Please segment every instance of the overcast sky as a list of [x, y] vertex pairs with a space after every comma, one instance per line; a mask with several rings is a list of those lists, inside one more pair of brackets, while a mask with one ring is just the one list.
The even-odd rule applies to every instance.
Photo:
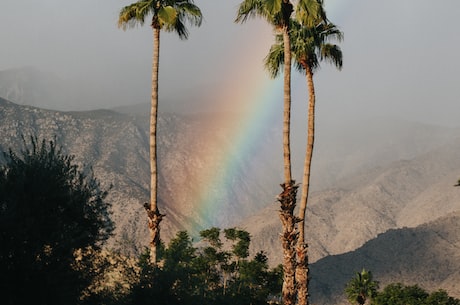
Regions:
[[[346, 35], [341, 45], [344, 55], [344, 69], [340, 72], [325, 65], [315, 76], [319, 119], [335, 120], [389, 115], [410, 120], [459, 127], [460, 109], [460, 60], [460, 34], [457, 20], [460, 13], [460, 0], [430, 0], [324, 0], [329, 17]], [[89, 82], [99, 85], [112, 98], [114, 105], [149, 102], [151, 66], [152, 32], [147, 22], [144, 27], [124, 32], [116, 27], [119, 8], [134, 2], [122, 0], [0, 0], [0, 70], [28, 66], [54, 73], [62, 78]], [[239, 0], [196, 0], [196, 4], [201, 7], [205, 19], [201, 28], [191, 28], [189, 41], [182, 41], [172, 34], [163, 34], [161, 38], [160, 73], [160, 104], [163, 100], [182, 102], [195, 99], [209, 103], [205, 106], [219, 108], [217, 88], [232, 88], [236, 90], [249, 82], [257, 83], [266, 77], [262, 63], [273, 38], [270, 27], [261, 21], [250, 21], [243, 25], [233, 24]], [[293, 81], [294, 113], [304, 113], [306, 96], [304, 76], [296, 74]], [[107, 105], [81, 105], [85, 108], [111, 107]]]

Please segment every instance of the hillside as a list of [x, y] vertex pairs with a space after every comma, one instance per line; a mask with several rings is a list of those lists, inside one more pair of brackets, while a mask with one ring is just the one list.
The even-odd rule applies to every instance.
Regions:
[[[136, 252], [147, 244], [148, 233], [142, 204], [148, 199], [149, 171], [148, 154], [148, 116], [134, 116], [107, 110], [83, 112], [63, 112], [46, 110], [29, 106], [21, 106], [0, 98], [0, 150], [19, 149], [22, 136], [36, 135], [40, 138], [56, 139], [69, 154], [75, 155], [78, 162], [92, 166], [98, 179], [106, 186], [112, 185], [109, 198], [113, 203], [114, 217], [118, 226], [110, 246], [123, 248], [131, 252]], [[159, 202], [161, 212], [168, 215], [162, 224], [162, 236], [167, 240], [179, 230], [188, 230], [194, 233], [211, 225], [222, 226], [229, 226], [233, 219], [241, 219], [254, 212], [269, 201], [275, 195], [270, 193], [270, 183], [258, 180], [257, 175], [274, 176], [266, 173], [274, 171], [274, 167], [267, 162], [272, 158], [249, 158], [237, 155], [232, 165], [235, 174], [231, 183], [232, 187], [221, 194], [223, 185], [214, 186], [209, 182], [212, 177], [218, 178], [222, 173], [217, 173], [209, 166], [217, 164], [224, 154], [222, 150], [230, 145], [228, 134], [232, 128], [231, 124], [221, 128], [208, 128], [216, 120], [232, 119], [231, 117], [217, 118], [212, 116], [188, 117], [165, 114], [159, 118]], [[212, 214], [196, 209], [198, 199], [195, 194], [203, 190], [207, 182], [210, 187], [206, 191], [220, 193], [217, 203], [220, 207], [218, 214]], [[257, 173], [252, 170], [256, 167], [264, 168], [265, 172]], [[261, 145], [270, 145], [269, 140]]]
[[[361, 249], [367, 249], [369, 244], [377, 247], [384, 236], [392, 236], [394, 243], [404, 245], [408, 243], [406, 235], [396, 236], [395, 232], [425, 232], [435, 225], [443, 226], [444, 234], [458, 236], [456, 227], [440, 223], [453, 224], [449, 217], [460, 210], [460, 189], [453, 187], [460, 175], [460, 142], [458, 130], [385, 119], [328, 127], [319, 125], [316, 143], [312, 176], [313, 190], [307, 214], [307, 229], [312, 267], [312, 295], [318, 303], [335, 298], [341, 291], [338, 287], [362, 267]], [[281, 161], [280, 144], [281, 135], [279, 126], [268, 126], [251, 154], [233, 153], [231, 167], [225, 163], [226, 149], [233, 146], [231, 135], [239, 122], [237, 115], [220, 114], [182, 115], [160, 112], [159, 125], [159, 138], [160, 208], [167, 216], [162, 224], [162, 236], [166, 241], [179, 230], [187, 230], [195, 234], [198, 230], [212, 226], [226, 227], [237, 225], [251, 232], [254, 251], [262, 249], [267, 252], [272, 264], [279, 263], [281, 252], [278, 236], [280, 228], [275, 197], [279, 191]], [[81, 112], [63, 112], [16, 104], [0, 98], [0, 150], [19, 149], [22, 136], [36, 135], [50, 139], [55, 138], [79, 163], [92, 166], [98, 179], [107, 187], [112, 184], [109, 199], [113, 204], [113, 214], [117, 227], [109, 246], [136, 255], [147, 243], [148, 233], [142, 204], [148, 199], [148, 115], [104, 110]], [[390, 259], [369, 252], [366, 256], [366, 268], [373, 270], [382, 282], [396, 274], [403, 280], [414, 280], [412, 269], [404, 270], [404, 260], [399, 273], [383, 274], [379, 270], [389, 269], [392, 263]], [[433, 267], [432, 281], [427, 280], [422, 283], [428, 287], [445, 287], [456, 291], [454, 286], [449, 287]], [[450, 271], [439, 268], [451, 282], [458, 282], [458, 262], [444, 260], [451, 267]], [[204, 189], [209, 194], [217, 195], [207, 210], [203, 210], [198, 195]], [[294, 170], [299, 172], [303, 150], [295, 146]], [[231, 172], [224, 184], [216, 185], [211, 182]], [[411, 242], [424, 244], [424, 234], [417, 233]], [[433, 245], [442, 242], [444, 235], [431, 235]], [[333, 260], [343, 257], [360, 263], [337, 263]], [[458, 247], [457, 240], [447, 239], [445, 247]], [[414, 255], [416, 248], [408, 248], [406, 259]], [[422, 259], [437, 258], [432, 254]], [[385, 253], [384, 248], [379, 248], [378, 253]]]
[[372, 271], [375, 279], [379, 281], [381, 289], [388, 284], [398, 282], [408, 285], [418, 285], [428, 291], [445, 290], [452, 296], [460, 298], [460, 250], [460, 212], [455, 212], [428, 223], [412, 228], [392, 229], [367, 242], [357, 250], [339, 255], [329, 256], [318, 261], [311, 266], [311, 288], [312, 302], [316, 304], [348, 304], [343, 293], [346, 283], [353, 277], [356, 272], [365, 268]]
[[[344, 253], [358, 248], [367, 241], [388, 230], [405, 227], [413, 227], [437, 219], [460, 209], [460, 189], [453, 187], [460, 174], [460, 159], [457, 154], [460, 149], [460, 139], [452, 139], [451, 143], [409, 160], [396, 161], [386, 166], [378, 167], [350, 177], [336, 184], [336, 188], [312, 193], [307, 213], [307, 231], [310, 248], [311, 263], [328, 255]], [[246, 220], [240, 224], [254, 235], [254, 248], [272, 249], [270, 258], [280, 262], [281, 249], [276, 234], [280, 229], [280, 220], [272, 216], [278, 208], [274, 205], [267, 208], [260, 214]]]

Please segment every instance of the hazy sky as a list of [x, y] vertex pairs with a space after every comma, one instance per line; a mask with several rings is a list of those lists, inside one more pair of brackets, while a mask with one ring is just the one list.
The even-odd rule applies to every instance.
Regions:
[[[406, 119], [459, 127], [460, 109], [460, 62], [457, 58], [460, 53], [460, 37], [457, 19], [460, 14], [460, 0], [430, 0], [324, 0], [330, 20], [343, 30], [346, 39], [341, 44], [344, 54], [344, 68], [340, 73], [326, 65], [315, 75], [319, 120], [339, 120], [347, 118], [391, 115]], [[32, 66], [56, 74], [62, 78], [94, 83], [110, 96], [115, 105], [149, 102], [151, 66], [152, 32], [147, 22], [144, 27], [124, 32], [117, 28], [117, 16], [121, 7], [130, 4], [133, 0], [0, 0], [0, 70], [25, 66]], [[190, 107], [196, 110], [204, 105], [220, 108], [218, 101], [229, 91], [243, 90], [248, 84], [266, 81], [262, 63], [273, 38], [270, 27], [261, 21], [250, 21], [243, 25], [233, 24], [239, 0], [195, 0], [202, 10], [205, 18], [202, 28], [191, 28], [189, 41], [182, 41], [172, 34], [161, 34], [160, 72], [160, 101], [186, 102], [205, 101]], [[296, 74], [293, 81], [294, 113], [304, 114], [306, 97], [304, 76]], [[92, 108], [107, 106], [95, 104]]]

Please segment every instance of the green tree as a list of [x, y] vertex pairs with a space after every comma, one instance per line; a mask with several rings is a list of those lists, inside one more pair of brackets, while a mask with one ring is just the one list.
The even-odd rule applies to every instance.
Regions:
[[387, 286], [373, 298], [372, 303], [374, 305], [450, 305], [460, 305], [460, 300], [449, 296], [446, 291], [440, 290], [430, 293], [423, 289], [417, 285], [411, 285], [407, 286], [400, 283], [392, 283]]
[[235, 250], [241, 247], [233, 247], [250, 234], [242, 230], [234, 229], [227, 230], [234, 239], [228, 239], [229, 245], [234, 251], [226, 251], [220, 242], [216, 242], [221, 230], [217, 228], [212, 228], [199, 233], [203, 238], [198, 248], [194, 247], [191, 239], [187, 232], [178, 232], [175, 238], [170, 241], [168, 247], [164, 249], [161, 264], [154, 266], [146, 262], [147, 256], [143, 256], [140, 262], [140, 281], [134, 284], [133, 295], [129, 299], [135, 305], [150, 304], [154, 299], [157, 304], [227, 304], [235, 305], [266, 304], [270, 296], [279, 294], [281, 286], [281, 272], [279, 268], [270, 270], [267, 263], [267, 258], [264, 253], [259, 253], [252, 259], [242, 258], [240, 252]]
[[372, 304], [379, 305], [410, 305], [423, 304], [429, 295], [425, 290], [416, 285], [409, 286], [405, 286], [400, 283], [393, 283], [388, 285], [372, 299]]
[[460, 300], [452, 297], [448, 295], [446, 291], [442, 290], [438, 290], [438, 291], [433, 292], [426, 298], [425, 303], [427, 305], [460, 305]]
[[377, 294], [378, 282], [374, 280], [371, 272], [364, 269], [360, 272], [357, 272], [355, 277], [352, 278], [347, 284], [345, 289], [345, 293], [350, 304], [357, 304], [361, 305], [365, 304], [368, 299], [374, 298]]
[[232, 251], [235, 256], [239, 259], [244, 259], [248, 257], [249, 255], [250, 235], [247, 231], [241, 230], [234, 228], [230, 228], [224, 230], [225, 237], [229, 240], [233, 241], [237, 241], [236, 243], [232, 245]]
[[90, 285], [97, 272], [90, 267], [93, 256], [112, 232], [113, 226], [109, 216], [110, 204], [105, 201], [107, 191], [102, 189], [90, 169], [80, 169], [74, 162], [74, 157], [63, 154], [62, 148], [57, 146], [55, 141], [39, 141], [32, 136], [30, 142], [23, 140], [24, 148], [18, 153], [11, 151], [4, 153], [4, 162], [0, 167], [0, 283], [2, 290], [0, 298], [2, 304], [78, 304], [83, 291]]
[[152, 85], [150, 123], [150, 169], [151, 173], [150, 194], [150, 202], [144, 205], [148, 215], [150, 235], [151, 239], [150, 246], [150, 260], [152, 264], [156, 264], [157, 260], [157, 248], [160, 242], [160, 223], [164, 215], [159, 212], [157, 201], [158, 180], [157, 165], [157, 146], [156, 141], [158, 106], [158, 87], [159, 65], [160, 43], [160, 31], [163, 30], [167, 32], [176, 32], [181, 39], [188, 39], [188, 32], [186, 26], [186, 21], [195, 26], [200, 26], [202, 21], [202, 14], [200, 9], [194, 4], [192, 0], [140, 0], [132, 4], [124, 7], [120, 12], [118, 22], [118, 26], [124, 29], [138, 25], [143, 25], [148, 16], [152, 14], [151, 25], [153, 29], [153, 48], [152, 71]]

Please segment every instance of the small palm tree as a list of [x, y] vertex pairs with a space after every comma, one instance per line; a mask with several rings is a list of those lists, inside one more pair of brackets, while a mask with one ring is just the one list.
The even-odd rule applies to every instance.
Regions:
[[[310, 27], [303, 26], [298, 22], [294, 20], [291, 21], [291, 50], [297, 70], [305, 72], [309, 94], [307, 147], [304, 165], [304, 170], [301, 199], [298, 218], [301, 221], [299, 225], [299, 237], [297, 242], [296, 253], [297, 257], [296, 278], [298, 290], [298, 304], [303, 305], [308, 304], [308, 262], [307, 245], [305, 241], [305, 218], [310, 181], [310, 173], [313, 150], [315, 131], [315, 92], [313, 80], [313, 74], [315, 70], [319, 68], [321, 60], [328, 60], [340, 69], [342, 66], [342, 52], [338, 46], [327, 42], [332, 39], [341, 40], [344, 35], [331, 23], [327, 23], [324, 18], [317, 25]], [[284, 53], [284, 40], [278, 35], [277, 43], [272, 46], [265, 60], [265, 64], [272, 77], [276, 77], [280, 71], [280, 67], [283, 63]]]
[[355, 304], [364, 305], [367, 300], [371, 299], [376, 296], [378, 287], [378, 282], [373, 280], [372, 272], [364, 269], [360, 272], [357, 272], [355, 277], [350, 280], [345, 289], [346, 296], [350, 304]]
[[167, 32], [176, 32], [181, 39], [188, 39], [188, 31], [185, 24], [188, 21], [191, 25], [200, 26], [202, 21], [202, 15], [201, 11], [193, 2], [193, 0], [140, 0], [121, 9], [118, 21], [118, 26], [124, 30], [134, 27], [138, 25], [143, 25], [148, 16], [152, 15], [151, 26], [153, 29], [153, 46], [152, 79], [150, 125], [150, 169], [151, 173], [150, 194], [150, 203], [144, 205], [148, 215], [150, 235], [151, 235], [150, 250], [150, 260], [151, 264], [155, 265], [157, 260], [157, 250], [160, 240], [160, 229], [159, 225], [164, 215], [160, 213], [157, 204], [158, 175], [157, 172], [157, 153], [156, 138], [158, 106], [158, 79], [159, 63], [160, 41], [160, 31], [163, 30]]

